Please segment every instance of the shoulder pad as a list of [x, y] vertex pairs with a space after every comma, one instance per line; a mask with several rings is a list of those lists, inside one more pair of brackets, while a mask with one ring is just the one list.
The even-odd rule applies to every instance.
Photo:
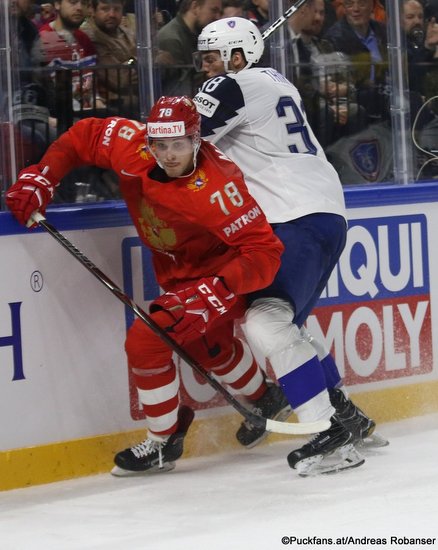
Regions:
[[237, 81], [229, 75], [221, 75], [213, 78], [205, 82], [200, 91], [193, 99], [202, 118], [201, 125], [201, 133], [204, 138], [213, 134], [216, 128], [222, 127], [230, 120], [237, 116], [238, 112], [245, 106], [245, 100], [241, 89]]
[[[200, 92], [195, 96], [194, 100], [201, 115], [208, 116], [212, 109], [214, 110], [214, 105], [218, 106], [220, 104], [227, 105], [228, 109], [237, 110], [243, 107], [245, 103], [241, 89], [237, 81], [230, 75], [222, 75], [211, 78], [202, 85]], [[209, 100], [213, 105], [208, 104]]]

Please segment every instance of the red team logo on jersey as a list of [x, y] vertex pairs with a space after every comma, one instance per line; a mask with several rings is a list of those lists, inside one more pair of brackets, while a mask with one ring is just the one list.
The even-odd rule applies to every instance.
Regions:
[[204, 171], [200, 170], [196, 172], [195, 173], [190, 181], [187, 185], [187, 188], [194, 191], [199, 191], [202, 189], [204, 189], [207, 184], [208, 180]]
[[152, 155], [146, 145], [140, 145], [137, 149], [137, 151], [135, 152], [139, 153], [140, 157], [144, 160], [150, 160], [152, 157]]

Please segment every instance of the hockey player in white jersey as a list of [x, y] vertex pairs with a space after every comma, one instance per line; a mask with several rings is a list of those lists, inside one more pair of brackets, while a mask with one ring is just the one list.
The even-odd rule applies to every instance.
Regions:
[[[194, 99], [202, 118], [202, 136], [214, 143], [241, 168], [250, 190], [264, 210], [277, 235], [285, 246], [281, 267], [272, 286], [251, 296], [252, 304], [246, 315], [244, 329], [249, 343], [269, 359], [278, 380], [300, 422], [330, 418], [332, 425], [330, 429], [315, 436], [304, 446], [288, 454], [288, 464], [302, 475], [336, 471], [361, 465], [365, 461], [353, 446], [370, 440], [376, 424], [349, 399], [334, 360], [327, 350], [306, 332], [303, 325], [322, 292], [345, 245], [347, 225], [342, 185], [336, 172], [327, 159], [307, 121], [299, 92], [285, 77], [272, 68], [251, 67], [261, 58], [264, 47], [262, 36], [255, 25], [245, 19], [236, 17], [223, 19], [205, 26], [198, 39], [198, 55], [205, 56], [212, 52], [219, 53], [224, 63], [224, 73], [206, 81]], [[264, 435], [244, 422], [237, 433], [238, 440], [247, 447], [254, 446]], [[379, 439], [377, 444], [387, 443]]]

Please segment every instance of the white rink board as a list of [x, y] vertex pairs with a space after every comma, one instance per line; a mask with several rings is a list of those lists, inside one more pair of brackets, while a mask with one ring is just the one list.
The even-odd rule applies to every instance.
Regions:
[[[12, 347], [0, 347], [0, 385], [1, 389], [0, 415], [9, 422], [3, 424], [0, 449], [3, 450], [89, 436], [133, 427], [129, 413], [126, 363], [123, 346], [125, 332], [124, 307], [110, 292], [46, 233], [1, 237], [2, 262], [10, 267], [7, 273], [2, 269], [0, 291], [0, 336], [11, 336], [11, 315], [7, 303], [21, 302], [21, 324], [24, 379], [13, 380], [14, 365]], [[120, 245], [122, 238], [132, 232], [131, 227], [65, 232], [66, 236], [116, 282], [121, 282]], [[31, 274], [38, 270], [43, 278], [43, 287], [38, 293], [31, 289]]]
[[[28, 232], [19, 234], [0, 234], [2, 266], [0, 273], [0, 412], [2, 419], [0, 451], [45, 444], [140, 428], [142, 424], [132, 418], [126, 360], [123, 347], [126, 329], [125, 307], [75, 259], [47, 233]], [[347, 330], [350, 337], [353, 333], [352, 324], [360, 328], [362, 313], [375, 329], [384, 318], [381, 340], [374, 333], [384, 367], [372, 365], [372, 353], [366, 361], [357, 356], [357, 365], [351, 368], [349, 386], [356, 392], [390, 388], [437, 379], [438, 305], [438, 250], [434, 245], [438, 231], [438, 203], [430, 203], [350, 209], [350, 220], [365, 220], [374, 232], [373, 219], [398, 219], [399, 235], [408, 240], [398, 247], [409, 272], [392, 278], [393, 284], [403, 286], [403, 278], [430, 287], [420, 296], [431, 314], [430, 348], [427, 352], [429, 368], [422, 371], [414, 359], [423, 359], [418, 348], [425, 345], [419, 337], [421, 312], [411, 314], [405, 349], [400, 349], [400, 342], [387, 332], [394, 322], [391, 312], [400, 310], [409, 325], [408, 305], [404, 303], [405, 286], [393, 293], [402, 305], [382, 304], [383, 318], [377, 318], [372, 309], [380, 296], [359, 295], [365, 287], [372, 291], [374, 280], [372, 276], [366, 285], [349, 273], [345, 261], [343, 278], [349, 281], [349, 294], [356, 292], [360, 311], [352, 314]], [[118, 285], [127, 293], [126, 262], [122, 252], [122, 242], [136, 236], [132, 226], [62, 231], [66, 236]], [[185, 390], [207, 415], [219, 415], [224, 403], [208, 402], [215, 392], [208, 386], [197, 383], [187, 367], [183, 376]], [[129, 257], [132, 273], [133, 298], [142, 308], [147, 306], [142, 290], [144, 263], [138, 246], [134, 246]], [[18, 380], [12, 378], [20, 374], [9, 340], [12, 332], [12, 308], [19, 309], [22, 355], [22, 373]], [[350, 359], [354, 362], [354, 350], [345, 335], [334, 335], [330, 341], [338, 352], [350, 348]], [[358, 239], [365, 239], [368, 267], [373, 263], [373, 244], [362, 229], [350, 229]], [[380, 248], [375, 250], [378, 265], [375, 277], [380, 277], [379, 268], [384, 258], [385, 229], [379, 230]], [[330, 329], [339, 329], [343, 314], [334, 312]], [[319, 323], [312, 314], [308, 324], [317, 332]], [[31, 288], [41, 280], [31, 275], [38, 271], [42, 275], [43, 287]], [[74, 209], [66, 210], [64, 217], [75, 219]], [[339, 355], [340, 368], [344, 372], [344, 359]], [[387, 227], [379, 221], [377, 227]], [[421, 243], [423, 253], [417, 250]], [[390, 241], [390, 254], [394, 247]]]

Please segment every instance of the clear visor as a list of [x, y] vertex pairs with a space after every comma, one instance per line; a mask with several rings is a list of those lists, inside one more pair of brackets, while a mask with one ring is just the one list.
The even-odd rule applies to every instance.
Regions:
[[205, 70], [209, 71], [212, 67], [214, 69], [219, 73], [224, 73], [224, 63], [219, 52], [215, 50], [216, 51], [197, 51], [192, 54], [193, 58], [193, 63], [195, 70], [199, 72]]
[[194, 67], [197, 72], [200, 72], [202, 69], [202, 56], [203, 52], [199, 51], [197, 51], [192, 54], [193, 64]]
[[171, 154], [177, 156], [184, 156], [193, 153], [194, 147], [192, 136], [186, 136], [188, 137], [174, 138], [166, 138], [154, 139], [149, 138], [148, 142], [151, 152], [155, 155], [159, 157], [163, 155]]

